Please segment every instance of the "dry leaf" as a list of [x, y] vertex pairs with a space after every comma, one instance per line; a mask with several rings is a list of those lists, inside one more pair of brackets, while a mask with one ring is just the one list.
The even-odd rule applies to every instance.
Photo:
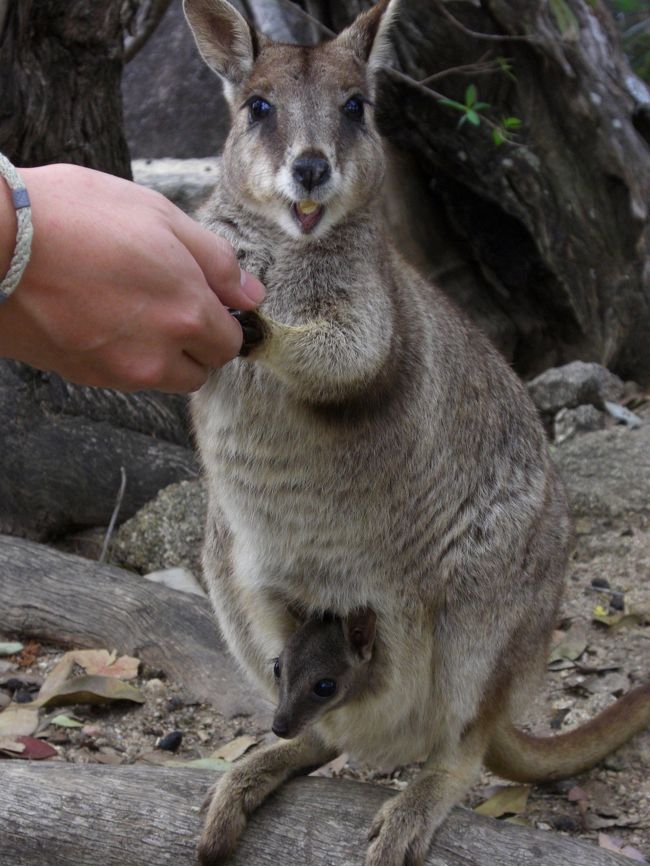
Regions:
[[249, 735], [244, 735], [237, 738], [226, 744], [215, 751], [209, 756], [212, 759], [219, 759], [230, 762], [234, 762], [253, 746], [257, 743], [257, 738]]
[[66, 680], [70, 677], [74, 662], [74, 652], [72, 651], [64, 654], [52, 669], [41, 686], [38, 697], [39, 702], [58, 691]]
[[123, 680], [133, 679], [137, 676], [139, 665], [139, 659], [125, 655], [117, 658], [115, 649], [111, 654], [105, 649], [98, 650], [78, 650], [73, 653], [75, 663], [84, 669], [90, 675], [97, 675], [117, 677]]
[[588, 643], [586, 629], [579, 623], [574, 623], [567, 632], [555, 632], [552, 646], [548, 661], [550, 665], [561, 661], [568, 661], [573, 662], [580, 658], [587, 648]]
[[11, 704], [4, 710], [0, 714], [0, 736], [5, 737], [17, 738], [20, 736], [27, 736], [32, 734], [38, 729], [38, 712], [33, 703], [31, 705]]
[[25, 744], [12, 737], [2, 736], [4, 737], [0, 737], [0, 751], [16, 752], [19, 753], [25, 750]]
[[20, 736], [17, 740], [24, 745], [24, 750], [12, 756], [13, 757], [30, 760], [43, 760], [52, 757], [58, 756], [57, 750], [48, 743], [34, 737], [28, 736]]
[[598, 835], [598, 843], [600, 847], [622, 855], [636, 862], [644, 864], [648, 863], [641, 852], [631, 846], [625, 846], [622, 839], [615, 837], [609, 836], [600, 832]]
[[340, 772], [345, 766], [348, 760], [348, 753], [343, 753], [343, 754], [315, 770], [309, 775], [319, 777], [330, 777]]
[[139, 703], [144, 703], [145, 699], [138, 689], [114, 677], [100, 676], [80, 676], [64, 682], [57, 690], [44, 698], [39, 697], [31, 706], [56, 706], [74, 704], [103, 704], [121, 700], [133, 701]]
[[473, 809], [476, 813], [491, 817], [498, 818], [507, 815], [516, 815], [525, 812], [528, 798], [530, 791], [530, 786], [504, 786], [497, 793]]
[[59, 714], [49, 720], [49, 724], [51, 724], [67, 728], [72, 728], [83, 727], [83, 722], [65, 714]]

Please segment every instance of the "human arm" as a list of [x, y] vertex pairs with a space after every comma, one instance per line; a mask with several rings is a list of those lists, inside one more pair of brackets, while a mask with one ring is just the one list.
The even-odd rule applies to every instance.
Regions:
[[[150, 388], [175, 392], [195, 391], [206, 379], [210, 368], [219, 367], [238, 354], [242, 339], [241, 329], [225, 307], [252, 309], [262, 298], [265, 290], [253, 276], [241, 273], [230, 244], [202, 228], [160, 195], [124, 180], [77, 166], [54, 165], [20, 170], [31, 199], [34, 230], [31, 259], [16, 290], [0, 308], [0, 356], [14, 358], [46, 370], [53, 370], [74, 382], [131, 390]], [[15, 241], [16, 219], [8, 189], [0, 180], [0, 277], [6, 273]]]

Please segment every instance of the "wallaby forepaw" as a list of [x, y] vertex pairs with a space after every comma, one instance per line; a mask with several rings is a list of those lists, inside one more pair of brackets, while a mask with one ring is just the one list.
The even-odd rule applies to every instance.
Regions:
[[370, 843], [363, 866], [423, 866], [434, 831], [428, 825], [425, 814], [420, 813], [398, 797], [384, 804], [375, 817], [368, 834]]
[[241, 357], [246, 357], [266, 338], [266, 329], [260, 315], [254, 311], [230, 310], [231, 315], [238, 321], [242, 329], [243, 335], [243, 342], [239, 353]]
[[201, 866], [221, 866], [231, 857], [246, 826], [247, 817], [238, 798], [229, 796], [226, 788], [218, 785], [214, 792], [204, 805], [204, 826], [197, 850], [198, 860]]

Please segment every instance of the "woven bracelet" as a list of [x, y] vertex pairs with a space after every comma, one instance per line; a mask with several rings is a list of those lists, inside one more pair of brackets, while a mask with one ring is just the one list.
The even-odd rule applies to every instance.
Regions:
[[18, 172], [5, 156], [0, 153], [0, 177], [4, 178], [12, 192], [13, 204], [16, 210], [17, 222], [17, 234], [15, 248], [8, 271], [0, 283], [0, 304], [8, 299], [19, 283], [30, 257], [33, 232], [31, 216], [31, 207], [28, 192]]

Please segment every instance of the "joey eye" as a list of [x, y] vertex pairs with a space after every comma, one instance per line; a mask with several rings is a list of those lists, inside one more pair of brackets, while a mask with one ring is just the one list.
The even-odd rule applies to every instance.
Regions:
[[273, 672], [275, 679], [279, 679], [281, 671], [280, 670], [280, 666], [279, 659], [274, 659]]
[[330, 679], [323, 679], [316, 683], [313, 689], [314, 694], [322, 698], [328, 698], [334, 695], [337, 687], [335, 681]]
[[349, 118], [353, 120], [362, 120], [364, 113], [364, 102], [362, 98], [358, 96], [354, 96], [349, 98], [342, 108], [344, 114]]
[[267, 117], [272, 112], [272, 107], [270, 103], [262, 97], [254, 96], [248, 101], [249, 110], [249, 114], [251, 121], [260, 121]]

